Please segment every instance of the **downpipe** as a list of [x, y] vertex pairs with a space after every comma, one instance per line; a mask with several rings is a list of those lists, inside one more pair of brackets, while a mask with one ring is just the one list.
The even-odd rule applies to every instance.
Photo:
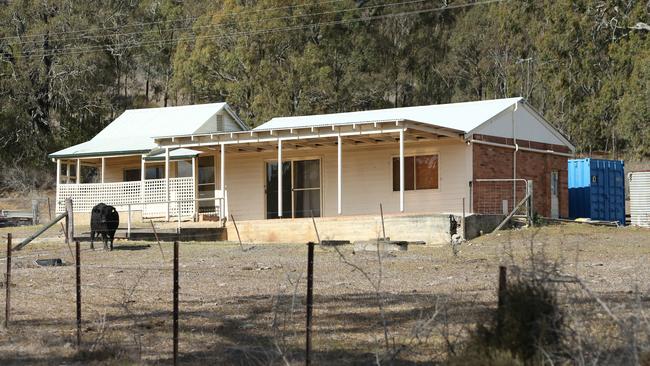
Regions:
[[518, 108], [518, 103], [515, 104], [512, 115], [512, 127], [513, 143], [515, 147], [513, 154], [513, 209], [517, 202], [516, 198], [516, 194], [517, 164], [517, 152], [519, 151], [519, 147], [517, 143], [516, 134], [515, 113]]

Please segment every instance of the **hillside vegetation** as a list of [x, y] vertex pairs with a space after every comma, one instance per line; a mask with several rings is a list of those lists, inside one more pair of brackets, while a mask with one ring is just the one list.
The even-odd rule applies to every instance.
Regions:
[[274, 116], [347, 111], [519, 96], [523, 96], [576, 144], [580, 152], [605, 151], [613, 155], [644, 158], [650, 155], [650, 3], [646, 0], [549, 0], [417, 0], [373, 1], [329, 0], [323, 1], [255, 0], [146, 0], [140, 1], [0, 0], [0, 146], [1, 184], [8, 184], [7, 173], [13, 167], [35, 183], [44, 181], [28, 171], [52, 171], [47, 153], [91, 138], [126, 108], [227, 101], [249, 125], [256, 125]]

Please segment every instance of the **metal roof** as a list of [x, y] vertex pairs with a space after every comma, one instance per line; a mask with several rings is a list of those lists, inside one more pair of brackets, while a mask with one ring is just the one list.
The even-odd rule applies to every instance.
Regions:
[[396, 108], [342, 113], [274, 118], [267, 122], [255, 128], [254, 130], [269, 130], [291, 128], [324, 126], [329, 125], [342, 125], [367, 122], [394, 120], [409, 120], [429, 124], [433, 126], [463, 131], [468, 133], [506, 109], [524, 99], [520, 97], [512, 98], [434, 105]]
[[[194, 133], [218, 112], [224, 109], [230, 113], [226, 103], [213, 103], [209, 104], [127, 110], [89, 141], [53, 153], [49, 156], [53, 158], [131, 154], [147, 152], [157, 147], [153, 137], [163, 135], [184, 135]], [[233, 114], [233, 118], [245, 128], [243, 124]]]
[[[201, 152], [197, 150], [190, 149], [184, 148], [178, 148], [176, 149], [170, 149], [169, 156], [170, 154], [170, 160], [181, 160], [198, 156]], [[145, 160], [150, 161], [164, 161], [166, 158], [166, 154], [164, 149], [160, 149], [152, 151], [149, 155], [145, 157]]]

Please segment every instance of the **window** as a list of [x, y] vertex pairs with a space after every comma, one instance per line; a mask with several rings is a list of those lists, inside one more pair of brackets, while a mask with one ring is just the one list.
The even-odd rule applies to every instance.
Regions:
[[140, 170], [139, 168], [137, 169], [125, 169], [124, 171], [123, 180], [124, 182], [133, 181], [139, 181], [141, 178], [140, 174]]
[[[199, 198], [204, 199], [215, 198], [215, 194], [216, 186], [215, 179], [214, 156], [200, 156], [198, 160], [198, 184]], [[199, 212], [204, 213], [212, 213], [216, 211], [215, 200], [203, 200], [199, 202]]]
[[192, 161], [182, 160], [178, 161], [177, 160], [176, 171], [176, 177], [192, 177]]
[[60, 175], [61, 181], [58, 183], [64, 183], [62, 184], [71, 183], [76, 183], [76, 165], [73, 163], [67, 162], [66, 164], [65, 162], [61, 164], [61, 170]]
[[220, 132], [224, 131], [225, 130], [224, 123], [224, 119], [223, 115], [219, 114], [217, 114], [216, 117], [216, 130]]
[[100, 174], [100, 170], [95, 166], [91, 166], [81, 165], [81, 182], [86, 183], [99, 183], [101, 180]]
[[[146, 175], [145, 179], [149, 180], [150, 179], [161, 179], [165, 177], [165, 167], [162, 165], [158, 166], [147, 166], [146, 169]], [[140, 181], [140, 178], [136, 179]]]
[[[421, 155], [419, 156], [412, 156], [404, 157], [404, 190], [438, 189], [438, 155]], [[394, 157], [392, 166], [393, 168], [393, 191], [400, 191], [400, 170], [399, 157]]]
[[[149, 180], [150, 179], [160, 179], [164, 178], [165, 170], [164, 166], [161, 165], [157, 166], [146, 166], [146, 175], [145, 179]], [[140, 168], [133, 168], [131, 169], [125, 169], [123, 172], [123, 182], [134, 181], [141, 181], [141, 172]]]
[[198, 184], [215, 184], [214, 163], [214, 156], [203, 156], [199, 157], [198, 164]]

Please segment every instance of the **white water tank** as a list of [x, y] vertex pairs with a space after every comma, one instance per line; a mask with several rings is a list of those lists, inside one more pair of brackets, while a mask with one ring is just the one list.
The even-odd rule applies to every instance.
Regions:
[[650, 171], [643, 171], [641, 172], [632, 172], [628, 174], [630, 205], [631, 224], [636, 226], [649, 227], [650, 229]]

